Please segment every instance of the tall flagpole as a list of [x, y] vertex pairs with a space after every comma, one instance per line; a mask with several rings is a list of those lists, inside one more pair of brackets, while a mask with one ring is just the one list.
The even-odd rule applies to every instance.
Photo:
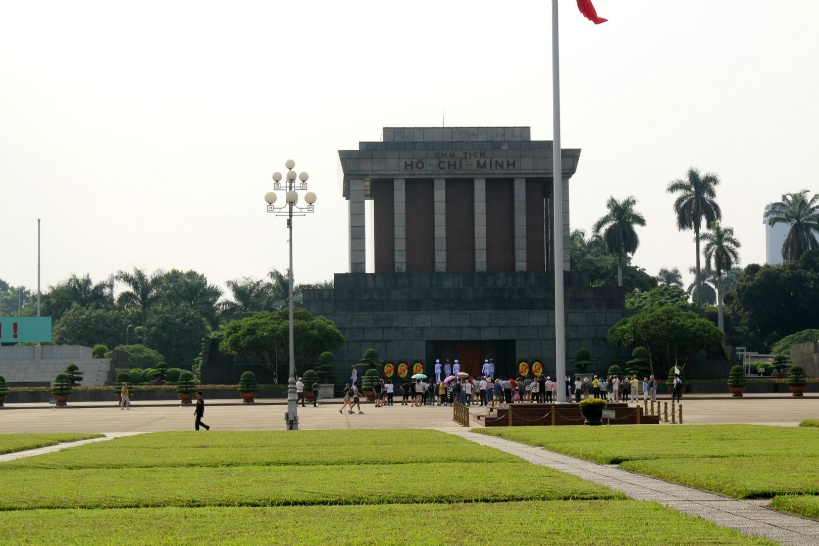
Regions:
[[566, 374], [564, 275], [563, 192], [562, 161], [560, 131], [559, 57], [558, 18], [558, 0], [552, 0], [552, 63], [553, 85], [553, 184], [554, 206], [553, 232], [554, 234], [555, 334], [556, 381], [558, 381], [557, 398], [558, 403], [567, 403], [567, 395], [564, 381]]

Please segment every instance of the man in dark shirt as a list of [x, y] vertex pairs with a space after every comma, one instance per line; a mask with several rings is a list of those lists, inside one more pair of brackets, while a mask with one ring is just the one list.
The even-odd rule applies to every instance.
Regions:
[[210, 427], [202, 421], [202, 419], [204, 412], [204, 408], [205, 404], [202, 395], [202, 391], [197, 391], [196, 395], [195, 420], [195, 430], [199, 430], [200, 425], [206, 429], [206, 430], [210, 430]]

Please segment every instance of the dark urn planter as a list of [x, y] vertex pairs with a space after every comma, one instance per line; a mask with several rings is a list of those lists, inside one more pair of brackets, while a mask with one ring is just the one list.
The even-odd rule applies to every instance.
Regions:
[[188, 405], [192, 404], [192, 400], [194, 395], [194, 393], [177, 393], [178, 397], [183, 405]]
[[[792, 396], [797, 397], [802, 397], [804, 393], [805, 387], [805, 385], [797, 386], [793, 386], [789, 385], [789, 388], [792, 394]], [[2, 406], [1, 402], [0, 406]]]
[[240, 391], [239, 393], [242, 398], [244, 403], [254, 403], [257, 393], [256, 391], [248, 392], [242, 392]]
[[605, 408], [605, 405], [588, 405], [580, 404], [581, 413], [585, 419], [584, 425], [593, 426], [597, 426], [602, 425], [602, 413]]
[[371, 402], [375, 400], [375, 391], [373, 390], [365, 390], [363, 392], [366, 398], [366, 400]]
[[55, 401], [57, 407], [64, 407], [68, 404], [67, 403], [70, 398], [70, 394], [66, 395], [67, 394], [54, 394], [53, 397]]
[[744, 386], [729, 386], [729, 388], [731, 392], [733, 397], [743, 397], [743, 393], [745, 392], [746, 387]]

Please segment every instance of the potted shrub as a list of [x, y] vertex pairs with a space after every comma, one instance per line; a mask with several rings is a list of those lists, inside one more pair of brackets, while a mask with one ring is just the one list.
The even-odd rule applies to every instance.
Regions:
[[65, 372], [68, 376], [72, 386], [77, 386], [82, 381], [83, 377], [83, 373], [79, 369], [77, 365], [72, 363], [67, 366]]
[[577, 371], [581, 372], [585, 372], [588, 366], [594, 363], [595, 361], [592, 357], [590, 352], [584, 348], [580, 348], [576, 353], [573, 362]]
[[380, 379], [380, 375], [377, 369], [369, 369], [366, 373], [362, 381], [362, 389], [368, 401], [374, 401], [375, 397], [374, 384]]
[[302, 381], [304, 386], [304, 390], [305, 400], [312, 403], [313, 399], [312, 385], [318, 381], [318, 376], [316, 372], [311, 369], [307, 369], [304, 373], [302, 377]]
[[731, 368], [727, 384], [731, 391], [733, 397], [742, 397], [747, 383], [743, 366], [739, 365], [736, 365]]
[[581, 400], [580, 405], [581, 413], [585, 419], [584, 425], [595, 426], [602, 425], [602, 413], [606, 406], [606, 401], [598, 398], [589, 398]]
[[67, 373], [61, 373], [56, 376], [52, 386], [51, 393], [58, 407], [66, 406], [69, 399], [73, 391], [72, 384], [70, 377]]
[[166, 376], [168, 369], [168, 365], [162, 361], [157, 364], [155, 369], [156, 375], [156, 381], [159, 383], [164, 383], [166, 380]]
[[792, 396], [802, 397], [803, 395], [807, 381], [806, 376], [802, 367], [797, 365], [794, 365], [790, 367], [788, 378], [786, 382], [793, 395]]
[[180, 374], [177, 389], [178, 396], [182, 404], [188, 405], [192, 403], [193, 396], [196, 391], [195, 386], [195, 379], [193, 375], [190, 371], [184, 371]]
[[254, 403], [258, 388], [258, 384], [254, 373], [250, 371], [245, 371], [240, 378], [238, 389], [244, 403]]
[[0, 407], [3, 407], [8, 394], [8, 390], [6, 382], [4, 377], [0, 375]]

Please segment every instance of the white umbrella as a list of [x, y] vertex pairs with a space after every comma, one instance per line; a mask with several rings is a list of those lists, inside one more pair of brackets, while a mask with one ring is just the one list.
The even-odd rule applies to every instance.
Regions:
[[418, 373], [410, 377], [413, 379], [426, 379], [427, 377], [426, 375], [421, 373]]

